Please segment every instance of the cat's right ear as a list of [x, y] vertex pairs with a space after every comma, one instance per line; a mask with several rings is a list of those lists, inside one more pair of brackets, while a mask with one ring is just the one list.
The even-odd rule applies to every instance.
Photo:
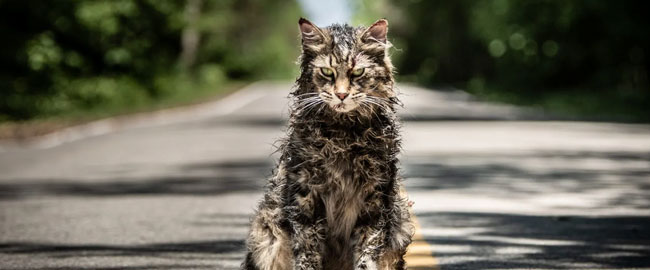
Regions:
[[306, 19], [300, 17], [299, 21], [299, 25], [301, 33], [302, 40], [302, 44], [304, 49], [310, 49], [314, 51], [317, 51], [321, 49], [325, 46], [325, 34], [315, 25]]

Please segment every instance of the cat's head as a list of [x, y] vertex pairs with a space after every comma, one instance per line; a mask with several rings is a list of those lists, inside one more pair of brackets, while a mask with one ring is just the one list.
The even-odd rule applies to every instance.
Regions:
[[302, 39], [301, 74], [298, 82], [302, 91], [298, 93], [301, 106], [324, 104], [332, 111], [339, 113], [348, 113], [354, 111], [372, 110], [375, 106], [385, 106], [395, 95], [393, 88], [393, 67], [387, 53], [390, 44], [387, 40], [388, 21], [382, 19], [367, 27], [355, 27], [335, 24], [324, 28], [320, 28], [302, 17], [299, 22]]

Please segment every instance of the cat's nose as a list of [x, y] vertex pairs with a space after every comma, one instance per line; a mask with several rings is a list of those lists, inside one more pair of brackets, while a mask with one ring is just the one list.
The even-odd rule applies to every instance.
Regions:
[[343, 101], [348, 95], [348, 93], [336, 93], [336, 95], [339, 99]]

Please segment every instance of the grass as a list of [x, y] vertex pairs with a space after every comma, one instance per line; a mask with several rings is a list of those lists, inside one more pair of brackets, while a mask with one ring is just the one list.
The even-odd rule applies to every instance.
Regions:
[[646, 95], [629, 91], [610, 91], [583, 89], [562, 89], [550, 91], [508, 91], [501, 88], [487, 86], [481, 89], [475, 89], [469, 88], [468, 92], [483, 100], [537, 108], [548, 114], [561, 119], [574, 120], [620, 122], [645, 123], [650, 122], [650, 98]]
[[76, 107], [72, 110], [65, 110], [49, 115], [41, 115], [32, 119], [23, 121], [10, 121], [0, 122], [0, 140], [9, 139], [21, 140], [50, 133], [64, 128], [112, 117], [127, 117], [132, 114], [143, 113], [213, 101], [229, 94], [245, 86], [248, 82], [238, 81], [223, 81], [211, 83], [193, 83], [189, 81], [175, 82], [166, 81], [168, 91], [153, 98], [122, 97], [122, 99], [138, 100], [134, 102], [116, 102], [112, 100], [91, 106], [85, 107]]

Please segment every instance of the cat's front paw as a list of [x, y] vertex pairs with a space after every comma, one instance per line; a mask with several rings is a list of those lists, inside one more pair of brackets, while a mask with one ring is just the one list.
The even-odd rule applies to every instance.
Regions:
[[356, 265], [355, 270], [377, 270], [377, 263], [372, 260], [368, 258], [367, 259], [363, 259]]

